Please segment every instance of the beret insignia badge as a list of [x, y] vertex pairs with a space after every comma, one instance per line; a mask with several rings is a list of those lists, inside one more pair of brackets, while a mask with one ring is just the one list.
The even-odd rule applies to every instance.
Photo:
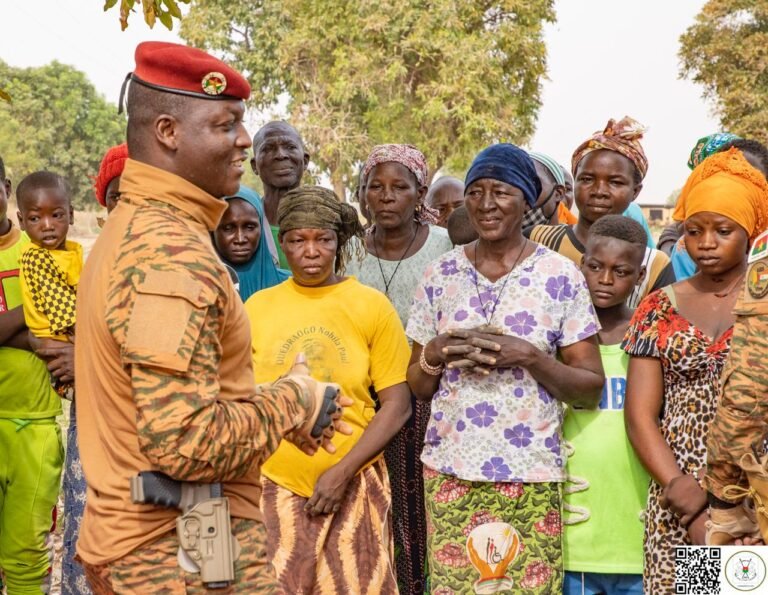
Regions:
[[202, 82], [202, 89], [206, 94], [214, 96], [220, 95], [226, 90], [227, 84], [226, 78], [222, 73], [216, 72], [210, 72], [203, 77]]

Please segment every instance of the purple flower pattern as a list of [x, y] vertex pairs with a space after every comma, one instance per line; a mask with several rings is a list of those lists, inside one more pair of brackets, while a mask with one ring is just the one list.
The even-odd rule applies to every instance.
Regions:
[[556, 455], [560, 456], [561, 452], [561, 442], [559, 434], [556, 431], [553, 435], [545, 439], [544, 446]]
[[562, 339], [562, 331], [559, 329], [553, 331], [548, 329], [546, 336], [548, 345], [556, 346], [559, 345]]
[[435, 446], [439, 446], [442, 440], [435, 425], [431, 425], [428, 429], [425, 436], [425, 445]]
[[490, 317], [494, 309], [493, 305], [496, 301], [496, 295], [488, 291], [483, 291], [471, 298], [470, 297], [469, 306], [473, 308], [477, 313], [484, 317]]
[[[425, 438], [423, 461], [430, 467], [473, 481], [563, 481], [564, 461], [560, 436], [560, 405], [537, 382], [527, 370], [517, 366], [492, 371], [488, 378], [459, 368], [444, 371], [433, 403], [435, 408]], [[503, 326], [548, 354], [556, 353], [558, 346], [575, 342], [595, 333], [598, 326], [583, 279], [575, 264], [541, 247], [521, 263], [502, 293], [502, 281], [492, 283], [481, 277], [479, 281], [480, 299], [475, 286], [476, 271], [460, 247], [435, 260], [428, 269], [416, 294], [408, 322], [407, 335], [421, 346], [450, 328], [471, 328], [484, 323], [498, 297], [494, 324]]]
[[504, 320], [505, 324], [516, 334], [522, 336], [530, 335], [537, 325], [535, 318], [526, 311], [521, 311], [510, 316], [506, 316]]
[[529, 446], [531, 444], [531, 440], [534, 436], [534, 434], [530, 428], [524, 424], [520, 423], [510, 429], [504, 429], [504, 436], [509, 442], [509, 443], [518, 448]]
[[492, 405], [486, 402], [481, 402], [474, 406], [466, 409], [466, 416], [473, 424], [479, 427], [488, 427], [494, 422], [494, 418], [498, 416], [498, 413]]
[[568, 277], [564, 275], [560, 275], [556, 277], [551, 277], [546, 281], [545, 289], [552, 299], [561, 302], [568, 300], [574, 297], [574, 292], [572, 284]]
[[459, 271], [456, 259], [452, 259], [450, 260], [441, 262], [440, 265], [442, 275], [447, 276], [456, 275]]
[[482, 474], [490, 481], [496, 482], [508, 480], [512, 473], [508, 465], [504, 463], [503, 457], [491, 457], [491, 459], [484, 462], [481, 468]]
[[460, 376], [460, 368], [446, 368], [444, 372], [444, 377], [447, 382], [452, 383], [457, 382]]
[[552, 403], [554, 400], [552, 396], [548, 392], [542, 385], [538, 384], [537, 387], [537, 391], [539, 400], [546, 404]]

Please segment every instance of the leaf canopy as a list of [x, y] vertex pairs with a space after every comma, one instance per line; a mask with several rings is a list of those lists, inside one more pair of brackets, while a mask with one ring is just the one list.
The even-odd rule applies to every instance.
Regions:
[[277, 104], [286, 104], [288, 116], [304, 137], [315, 163], [330, 176], [335, 189], [355, 187], [354, 171], [373, 145], [386, 142], [407, 142], [418, 146], [426, 154], [433, 172], [442, 167], [458, 173], [483, 146], [496, 141], [523, 143], [532, 135], [540, 102], [540, 82], [546, 71], [546, 50], [543, 40], [543, 23], [554, 21], [553, 0], [394, 0], [384, 3], [356, 0], [317, 2], [313, 0], [196, 0], [182, 22], [181, 35], [188, 43], [222, 54], [248, 77], [253, 88], [251, 105], [261, 110], [274, 110]]
[[125, 136], [125, 119], [117, 114], [117, 106], [109, 103], [97, 92], [84, 73], [72, 67], [55, 62], [41, 67], [27, 68], [14, 68], [0, 61], [0, 80], [7, 81], [6, 90], [13, 96], [13, 103], [0, 103], [0, 153], [5, 163], [8, 174], [16, 185], [25, 175], [44, 168], [61, 174], [70, 182], [75, 208], [87, 208], [97, 206], [90, 176], [97, 173], [102, 157], [108, 148], [123, 141]]
[[681, 37], [680, 57], [682, 62], [681, 74], [702, 85], [704, 89], [704, 96], [713, 100], [724, 130], [765, 143], [768, 143], [768, 0], [709, 0], [696, 18], [695, 22]]

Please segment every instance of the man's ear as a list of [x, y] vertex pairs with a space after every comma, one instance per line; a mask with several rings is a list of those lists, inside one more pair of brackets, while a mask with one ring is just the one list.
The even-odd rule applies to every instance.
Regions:
[[639, 275], [635, 285], [640, 286], [644, 280], [646, 276], [647, 272], [647, 269], [645, 265], [641, 266], [641, 267]]
[[6, 178], [3, 183], [4, 183], [5, 188], [7, 197], [10, 198], [12, 190], [12, 184], [10, 179]]
[[154, 120], [154, 128], [156, 140], [167, 149], [171, 151], [176, 151], [178, 147], [178, 128], [179, 122], [174, 116], [167, 114], [161, 114]]
[[564, 200], [566, 192], [566, 187], [560, 184], [556, 184], [554, 188], [553, 197], [558, 204]]
[[256, 155], [252, 156], [250, 160], [249, 160], [251, 168], [254, 174], [258, 177], [259, 173], [255, 156]]
[[303, 158], [304, 164], [304, 169], [306, 170], [308, 167], [310, 159], [310, 154], [305, 150]]

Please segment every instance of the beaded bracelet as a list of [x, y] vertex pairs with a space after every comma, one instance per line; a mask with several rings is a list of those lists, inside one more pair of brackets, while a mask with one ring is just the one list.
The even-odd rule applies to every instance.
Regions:
[[420, 355], [419, 362], [420, 367], [422, 371], [431, 376], [440, 376], [444, 370], [444, 366], [442, 363], [436, 366], [430, 365], [426, 360], [424, 350], [422, 350]]

